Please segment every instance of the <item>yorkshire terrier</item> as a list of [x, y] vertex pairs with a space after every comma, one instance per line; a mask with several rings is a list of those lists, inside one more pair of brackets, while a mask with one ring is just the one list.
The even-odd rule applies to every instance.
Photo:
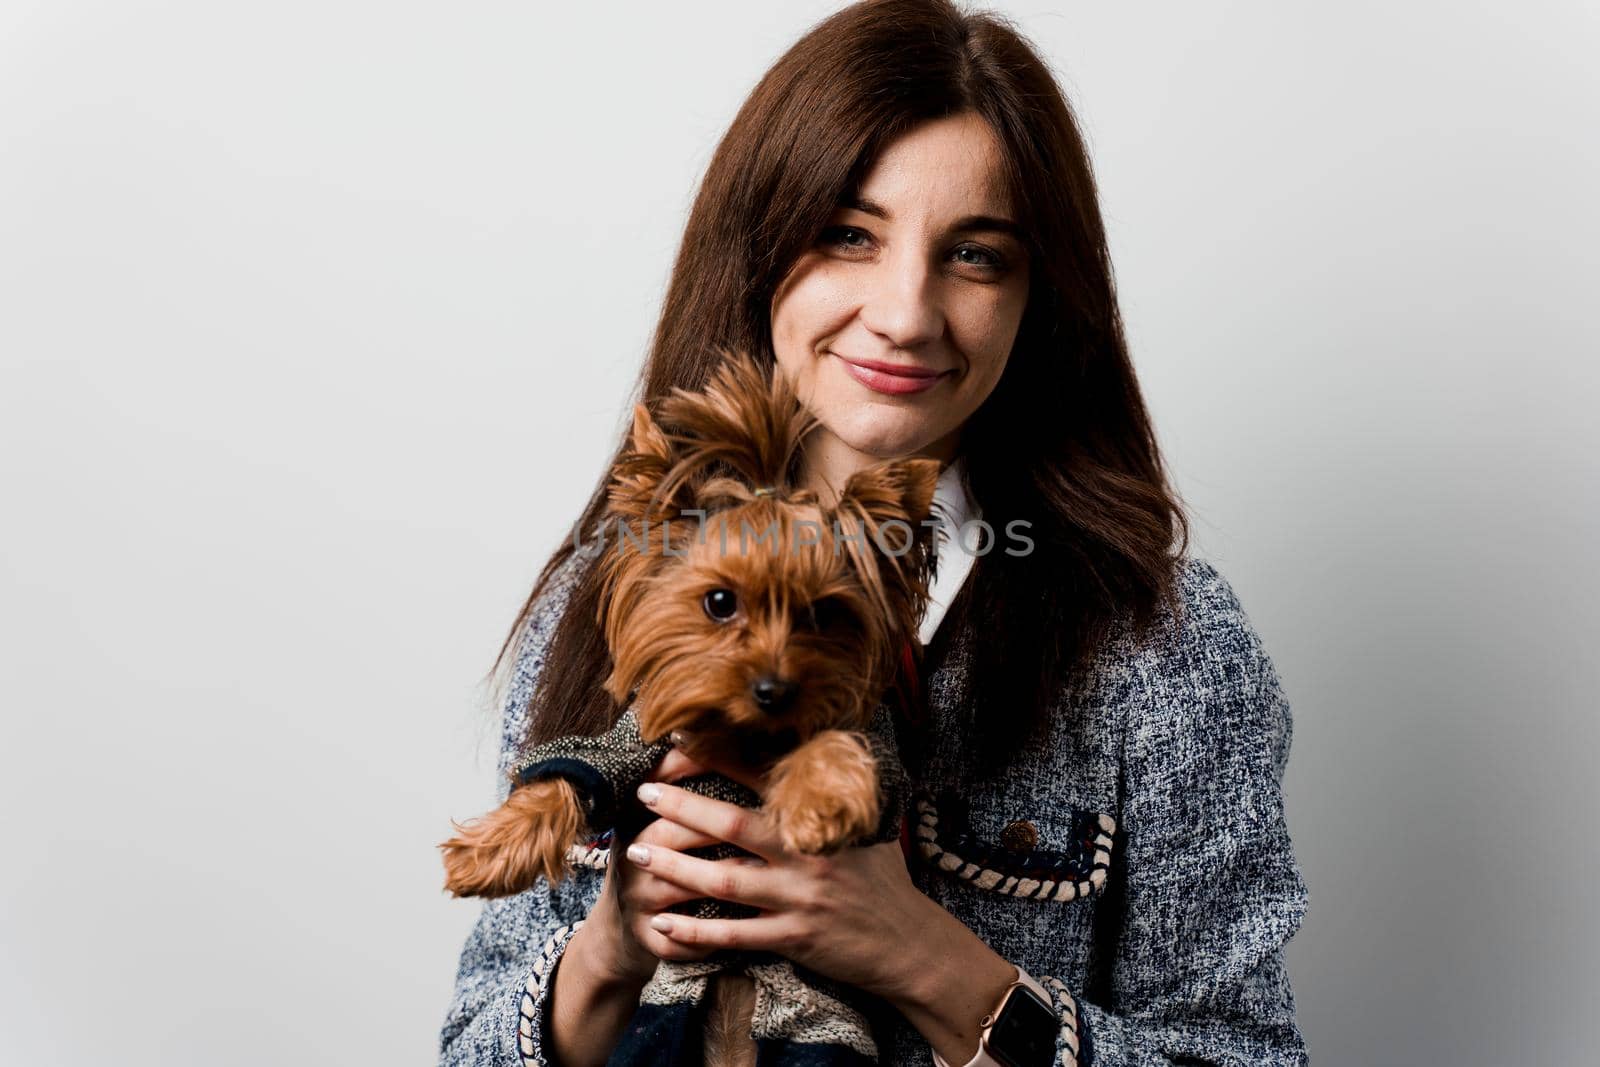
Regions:
[[[786, 848], [809, 854], [898, 837], [906, 787], [884, 695], [912, 657], [934, 563], [931, 511], [939, 464], [919, 457], [888, 461], [853, 474], [831, 506], [796, 484], [802, 443], [815, 426], [781, 373], [766, 373], [747, 356], [727, 354], [703, 392], [676, 390], [653, 412], [636, 405], [629, 447], [613, 470], [598, 565], [603, 582], [599, 617], [613, 664], [604, 688], [623, 710], [614, 728], [599, 737], [565, 737], [532, 748], [517, 766], [509, 799], [443, 844], [448, 890], [459, 896], [505, 896], [563, 878], [580, 841], [613, 831], [613, 851], [649, 817], [633, 799], [633, 791], [675, 741], [692, 759], [746, 766], [764, 775], [764, 797], [717, 774], [685, 779], [684, 787], [769, 812]], [[641, 996], [641, 1006], [610, 1060], [613, 1065], [750, 1062], [760, 1041], [764, 1063], [849, 1061], [877, 1055], [869, 1025], [846, 991], [771, 954], [721, 953], [697, 963], [663, 961]], [[699, 915], [752, 914], [726, 902], [704, 900], [673, 909]], [[740, 853], [725, 844], [695, 852], [715, 859]]]

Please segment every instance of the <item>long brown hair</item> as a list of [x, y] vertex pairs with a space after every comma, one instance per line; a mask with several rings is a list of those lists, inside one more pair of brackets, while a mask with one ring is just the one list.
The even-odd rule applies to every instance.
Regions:
[[[971, 687], [985, 762], [998, 761], [1050, 715], [1062, 691], [1119, 621], [1143, 631], [1164, 602], [1176, 608], [1174, 561], [1188, 548], [1188, 525], [1167, 479], [1124, 339], [1091, 163], [1073, 114], [1046, 64], [1009, 21], [988, 12], [966, 13], [947, 0], [867, 0], [841, 10], [812, 28], [769, 69], [739, 111], [708, 166], [689, 218], [635, 398], [654, 405], [675, 387], [702, 388], [724, 348], [745, 351], [771, 368], [770, 301], [792, 265], [809, 248], [888, 142], [927, 120], [969, 111], [988, 121], [1000, 143], [1009, 201], [1030, 244], [1030, 295], [1007, 367], [996, 390], [962, 430], [969, 493], [995, 529], [1025, 519], [1034, 547], [1026, 556], [993, 551], [975, 561], [973, 580], [949, 611], [966, 615], [986, 636], [973, 651]], [[579, 579], [551, 640], [530, 715], [530, 741], [604, 730], [620, 711], [603, 689], [609, 656], [596, 619], [600, 582], [592, 572]], [[603, 518], [607, 480], [602, 476], [570, 536], [547, 563], [499, 654], [502, 667], [551, 575]]]

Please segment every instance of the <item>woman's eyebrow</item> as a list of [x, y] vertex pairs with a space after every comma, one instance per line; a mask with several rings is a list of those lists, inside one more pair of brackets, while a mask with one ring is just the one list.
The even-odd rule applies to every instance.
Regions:
[[951, 228], [953, 232], [989, 231], [1006, 234], [1020, 241], [1024, 240], [1021, 227], [1011, 220], [992, 216], [974, 215], [959, 219]]
[[[950, 232], [963, 232], [986, 231], [1006, 234], [1018, 240], [1023, 240], [1022, 230], [1013, 220], [989, 215], [969, 215], [958, 219], [950, 228]], [[840, 207], [856, 210], [887, 221], [892, 221], [892, 213], [885, 207], [867, 198], [856, 196], [846, 196], [840, 200]]]

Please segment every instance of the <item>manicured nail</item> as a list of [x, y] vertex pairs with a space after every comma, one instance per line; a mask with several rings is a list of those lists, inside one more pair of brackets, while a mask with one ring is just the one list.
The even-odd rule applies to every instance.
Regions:
[[645, 804], [654, 804], [660, 796], [661, 792], [660, 786], [651, 782], [647, 782], [640, 785], [637, 790], [637, 796]]
[[650, 850], [647, 846], [637, 843], [629, 844], [625, 854], [629, 860], [641, 866], [647, 866], [650, 861]]
[[659, 932], [664, 933], [670, 933], [673, 928], [673, 920], [668, 916], [664, 914], [656, 914], [650, 921], [650, 926]]

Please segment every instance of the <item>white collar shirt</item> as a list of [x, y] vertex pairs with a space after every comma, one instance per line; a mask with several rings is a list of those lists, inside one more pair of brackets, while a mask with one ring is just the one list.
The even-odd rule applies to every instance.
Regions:
[[978, 518], [981, 512], [967, 495], [960, 480], [965, 467], [963, 459], [958, 457], [942, 471], [937, 483], [934, 498], [934, 515], [939, 521], [935, 576], [930, 588], [928, 605], [919, 630], [919, 639], [924, 646], [929, 644], [971, 569], [975, 556], [964, 547], [961, 532], [963, 525]]

